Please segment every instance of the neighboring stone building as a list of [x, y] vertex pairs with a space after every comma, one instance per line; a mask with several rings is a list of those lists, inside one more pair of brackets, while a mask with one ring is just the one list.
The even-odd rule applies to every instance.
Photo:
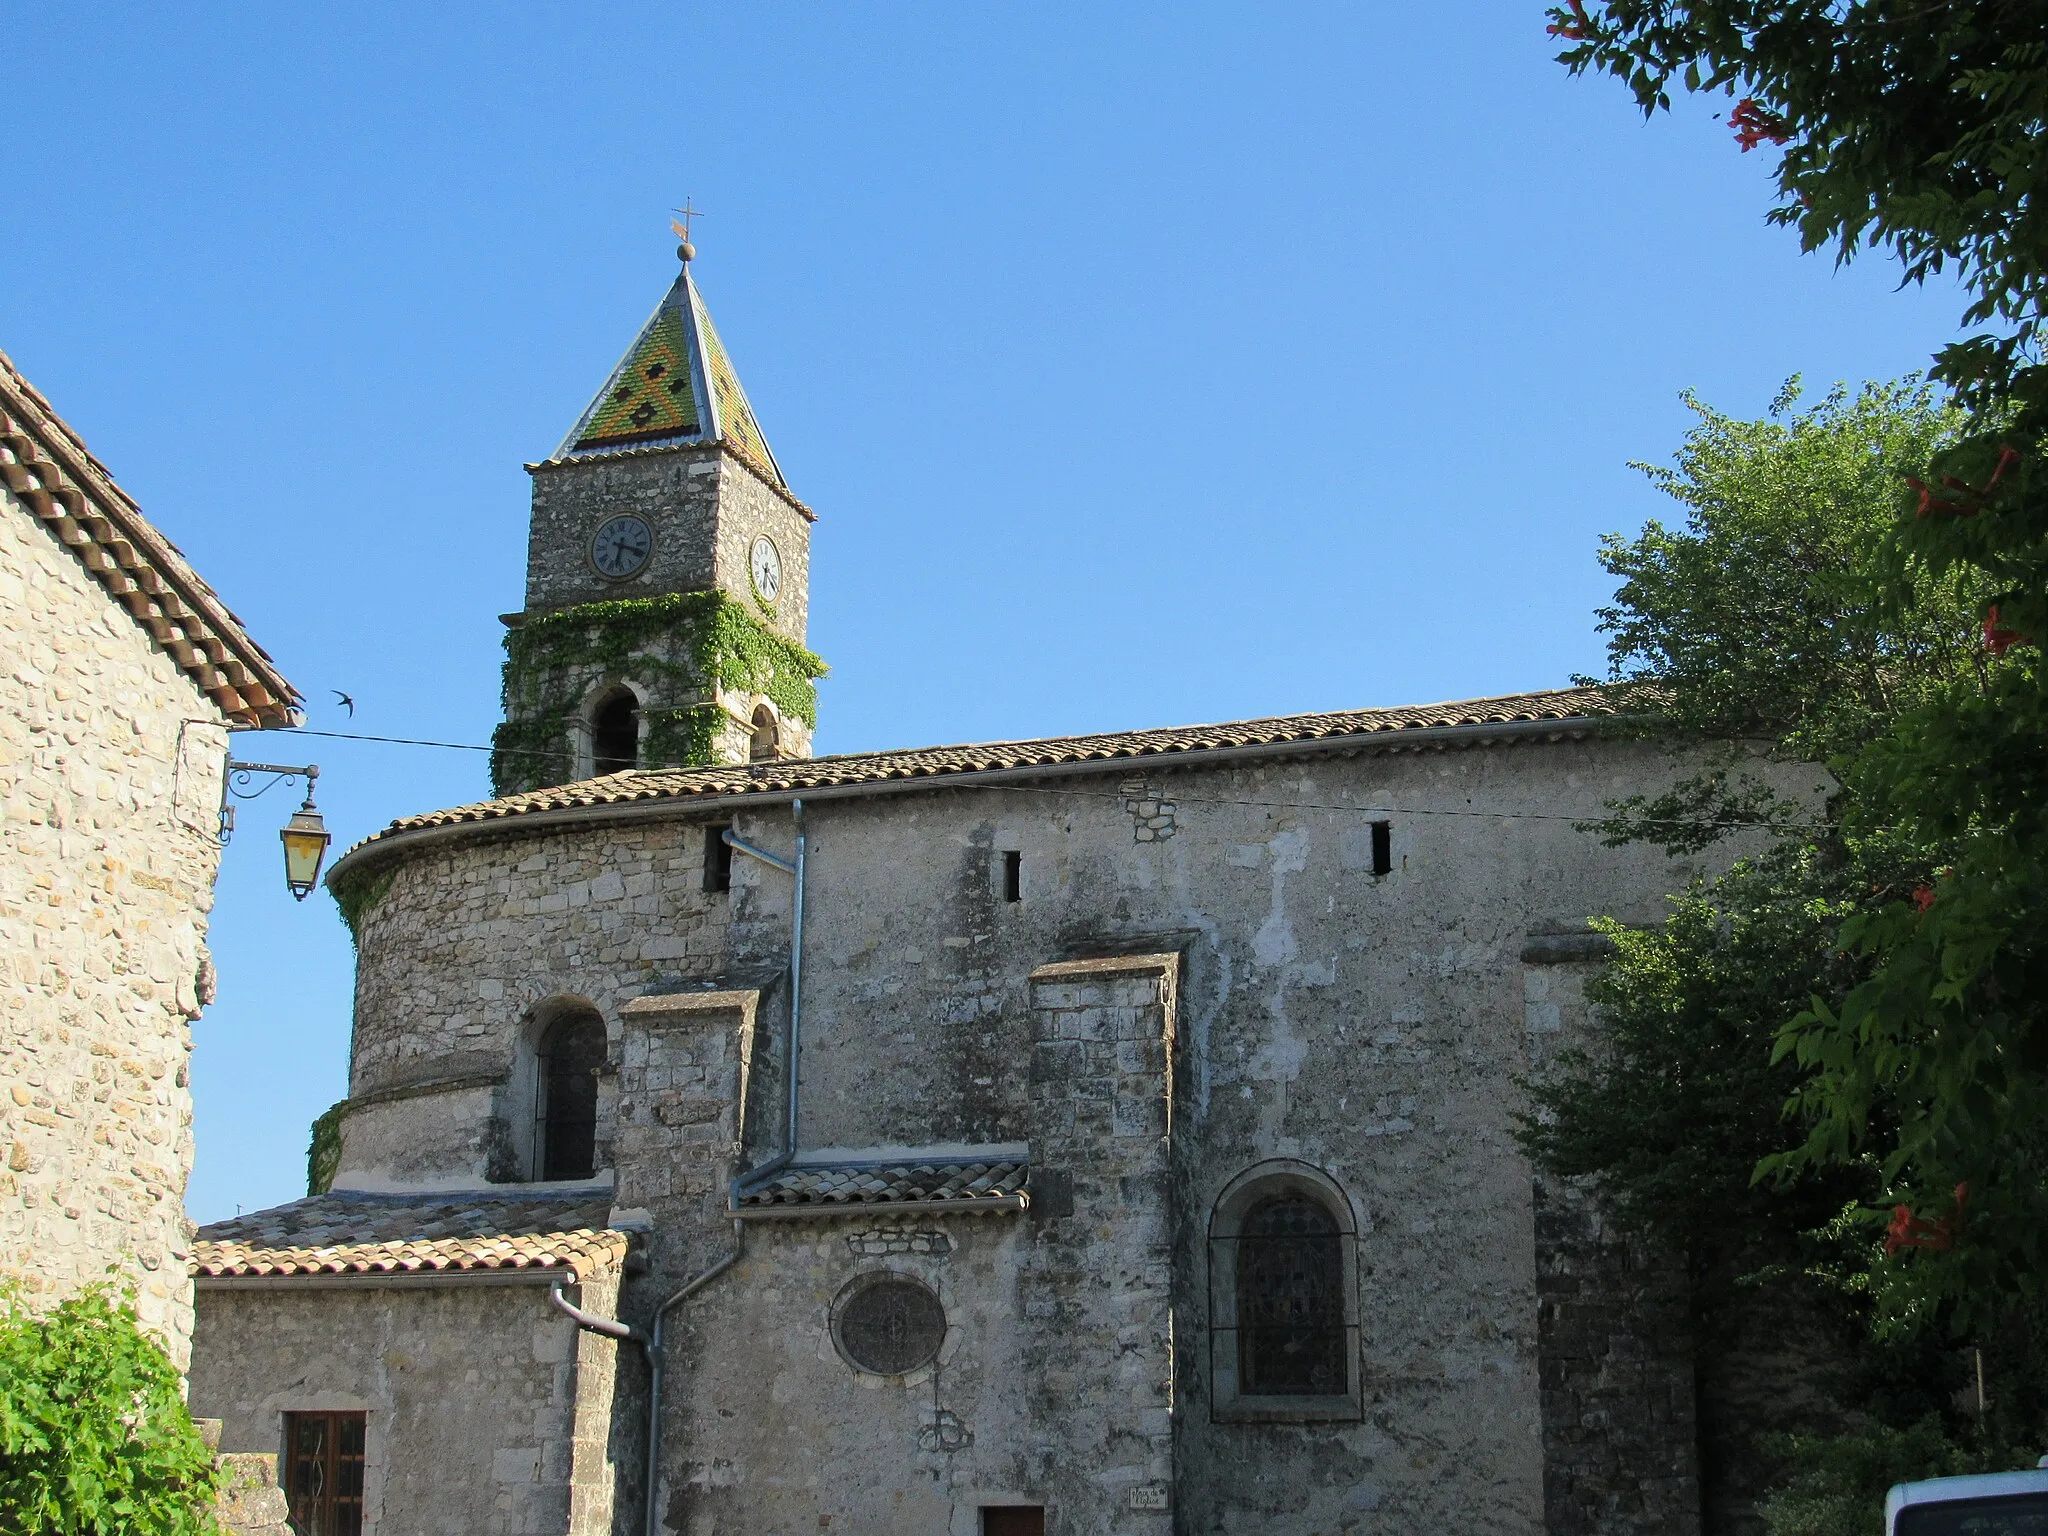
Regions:
[[119, 488], [40, 394], [0, 354], [0, 829], [0, 961], [8, 981], [0, 1005], [0, 1274], [40, 1306], [109, 1276], [135, 1288], [141, 1317], [183, 1367], [192, 1326], [184, 1191], [191, 1163], [190, 1023], [211, 998], [212, 974], [204, 942], [220, 848], [218, 809], [230, 730], [291, 724], [297, 695], [217, 596]]
[[[1582, 985], [1601, 952], [1588, 915], [1652, 921], [1690, 872], [1643, 848], [1610, 849], [1575, 828], [1612, 798], [1663, 786], [1674, 770], [1660, 749], [1611, 730], [1612, 697], [1581, 688], [1446, 705], [817, 759], [718, 748], [719, 766], [637, 768], [400, 821], [342, 858], [331, 877], [360, 949], [351, 1073], [331, 1190], [202, 1232], [193, 1398], [237, 1451], [303, 1450], [335, 1497], [300, 1503], [310, 1530], [762, 1535], [832, 1530], [961, 1536], [1697, 1530], [1690, 1369], [1671, 1277], [1607, 1236], [1581, 1190], [1540, 1188], [1510, 1137], [1519, 1079], [1589, 1028]], [[629, 421], [646, 403], [615, 384], [537, 481], [527, 623], [559, 601], [608, 617], [584, 556], [624, 505], [647, 527], [615, 579], [652, 598], [706, 579], [752, 603], [728, 557], [795, 506], [765, 488], [766, 451], [676, 443], [577, 461], [612, 398]], [[801, 641], [803, 518], [773, 525], [782, 566], [773, 633]], [[655, 645], [639, 630], [553, 696], [601, 701]], [[759, 687], [716, 696], [735, 726], [775, 695]], [[591, 717], [551, 704], [527, 720], [558, 734]], [[662, 315], [699, 313], [686, 281]]]

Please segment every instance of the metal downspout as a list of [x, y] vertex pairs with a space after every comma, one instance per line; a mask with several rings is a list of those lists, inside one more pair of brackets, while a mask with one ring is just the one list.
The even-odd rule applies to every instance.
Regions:
[[662, 1438], [662, 1395], [665, 1378], [665, 1322], [671, 1310], [733, 1266], [741, 1256], [744, 1242], [744, 1223], [734, 1220], [734, 1249], [726, 1256], [685, 1283], [656, 1309], [647, 1346], [650, 1374], [645, 1475], [645, 1536], [660, 1536], [659, 1473]]
[[734, 1221], [734, 1248], [729, 1254], [685, 1283], [657, 1307], [650, 1332], [645, 1333], [619, 1320], [601, 1317], [587, 1312], [569, 1302], [564, 1294], [565, 1277], [555, 1277], [548, 1296], [552, 1305], [572, 1318], [580, 1328], [616, 1340], [638, 1344], [649, 1365], [649, 1393], [646, 1417], [647, 1451], [645, 1466], [645, 1536], [660, 1536], [659, 1491], [659, 1468], [662, 1433], [661, 1403], [665, 1376], [665, 1322], [672, 1309], [725, 1272], [740, 1258], [744, 1240], [744, 1223]]

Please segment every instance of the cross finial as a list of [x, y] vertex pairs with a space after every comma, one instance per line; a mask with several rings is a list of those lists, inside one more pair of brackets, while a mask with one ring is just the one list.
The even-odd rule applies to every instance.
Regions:
[[679, 257], [686, 263], [694, 258], [694, 248], [691, 242], [691, 222], [694, 218], [705, 216], [703, 211], [695, 209], [687, 196], [685, 204], [671, 211], [679, 216], [680, 222], [672, 220], [671, 227], [681, 240], [678, 250]]

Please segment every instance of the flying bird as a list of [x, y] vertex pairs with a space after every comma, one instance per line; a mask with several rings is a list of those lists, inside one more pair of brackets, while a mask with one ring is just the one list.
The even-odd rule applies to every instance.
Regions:
[[350, 695], [339, 690], [330, 689], [342, 706], [346, 708], [351, 719], [355, 711], [355, 702]]

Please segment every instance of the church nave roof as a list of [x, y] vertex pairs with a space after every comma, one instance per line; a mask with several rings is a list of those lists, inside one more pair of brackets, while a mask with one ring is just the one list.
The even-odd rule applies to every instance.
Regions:
[[658, 802], [703, 802], [721, 798], [845, 791], [930, 780], [939, 788], [949, 778], [998, 773], [1025, 777], [1039, 771], [1069, 771], [1099, 763], [1108, 772], [1125, 763], [1165, 766], [1215, 753], [1278, 758], [1309, 749], [1401, 750], [1405, 734], [1417, 749], [1451, 731], [1467, 745], [1530, 735], [1555, 738], [1583, 735], [1599, 720], [1623, 713], [1629, 697], [1623, 688], [1589, 686], [1419, 706], [1294, 715], [1206, 725], [757, 762], [744, 765], [673, 769], [645, 768], [396, 820], [349, 851], [350, 859], [410, 833], [531, 816]]

